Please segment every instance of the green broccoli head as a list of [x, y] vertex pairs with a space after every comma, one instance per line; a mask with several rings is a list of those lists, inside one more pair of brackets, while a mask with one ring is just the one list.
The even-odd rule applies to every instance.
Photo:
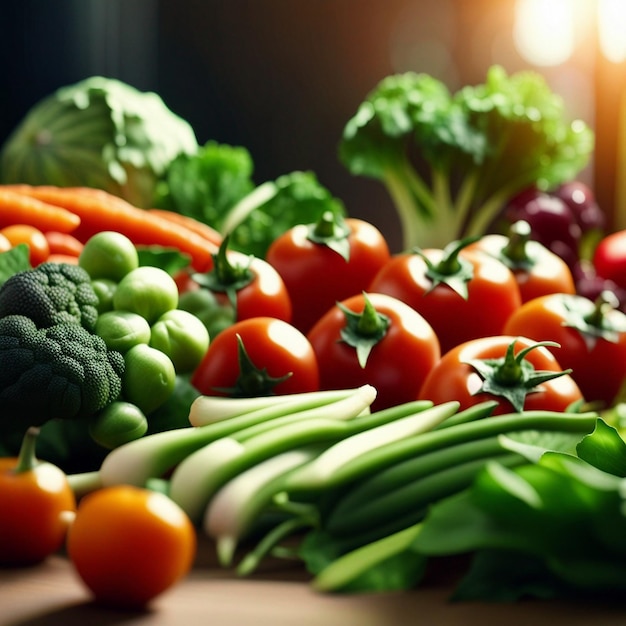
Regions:
[[46, 328], [59, 324], [76, 323], [90, 331], [94, 330], [98, 315], [98, 298], [91, 284], [90, 276], [84, 269], [77, 265], [50, 262], [41, 264], [34, 268], [13, 274], [0, 288], [0, 317], [11, 315], [21, 315], [29, 317], [40, 328]]
[[30, 318], [22, 315], [9, 315], [0, 319], [0, 416], [5, 425], [38, 426], [52, 419], [77, 419], [91, 416], [118, 398], [121, 392], [124, 369], [124, 360], [121, 353], [108, 349], [103, 339], [80, 325], [72, 322], [61, 323], [45, 328], [38, 328]]

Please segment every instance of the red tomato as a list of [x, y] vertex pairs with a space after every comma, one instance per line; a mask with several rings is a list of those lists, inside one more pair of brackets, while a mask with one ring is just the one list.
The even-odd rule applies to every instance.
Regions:
[[71, 234], [57, 231], [48, 231], [44, 233], [49, 245], [50, 254], [54, 254], [72, 256], [78, 257], [82, 251], [84, 244]]
[[501, 261], [512, 270], [519, 288], [522, 302], [526, 302], [534, 298], [552, 293], [565, 293], [572, 294], [577, 293], [572, 273], [566, 262], [560, 257], [538, 241], [530, 240], [530, 227], [527, 222], [516, 222], [511, 227], [511, 231], [508, 235], [494, 234], [485, 235], [476, 242], [468, 246], [465, 250], [479, 250], [487, 253]]
[[101, 488], [85, 496], [81, 501], [67, 537], [67, 552], [76, 571], [99, 603], [120, 608], [142, 609], [153, 599], [171, 587], [187, 574], [195, 561], [197, 542], [195, 528], [186, 513], [172, 500], [162, 493], [127, 485]]
[[[208, 273], [190, 275], [185, 272], [179, 273], [175, 279], [181, 293], [202, 288], [208, 289], [214, 294], [221, 305], [235, 304], [237, 321], [266, 316], [290, 322], [292, 317], [292, 305], [285, 283], [275, 268], [261, 258], [245, 255], [236, 251], [229, 251], [226, 257], [216, 255], [213, 267]], [[227, 240], [224, 240], [223, 246], [227, 246]]]
[[[405, 253], [394, 256], [378, 273], [369, 286], [369, 291], [387, 294], [403, 301], [420, 313], [434, 329], [439, 340], [442, 354], [464, 341], [485, 336], [500, 334], [507, 319], [521, 305], [521, 296], [513, 273], [501, 262], [485, 254], [457, 248], [460, 271], [446, 250], [426, 249], [423, 253], [428, 262], [418, 253]], [[438, 271], [442, 281], [429, 269], [429, 263]], [[454, 287], [466, 288], [467, 296], [461, 295]], [[452, 262], [450, 271], [441, 266]]]
[[[315, 354], [310, 343], [304, 334], [287, 322], [269, 317], [257, 317], [237, 322], [223, 330], [212, 340], [203, 360], [192, 376], [191, 382], [202, 394], [243, 397], [315, 391], [319, 389], [319, 371]], [[241, 346], [245, 351], [244, 367], [240, 364]]]
[[[506, 397], [496, 393], [482, 390], [486, 380], [470, 362], [475, 360], [482, 361], [495, 359], [502, 361], [514, 343], [510, 356], [514, 356], [535, 369], [557, 373], [564, 371], [553, 354], [547, 348], [528, 338], [505, 335], [498, 335], [471, 340], [457, 346], [444, 355], [426, 378], [418, 394], [418, 399], [428, 399], [437, 404], [457, 399], [462, 409], [490, 400], [499, 402], [493, 413], [495, 415], [519, 411]], [[523, 399], [523, 410], [535, 410], [564, 411], [573, 403], [582, 400], [582, 393], [570, 375], [564, 374], [544, 382], [537, 386], [528, 386], [519, 376], [523, 375], [528, 366], [517, 368], [517, 375], [509, 375], [506, 382], [501, 381], [504, 371], [499, 372], [496, 377], [500, 383], [508, 392], [512, 390], [521, 391]], [[534, 348], [518, 357], [521, 351], [532, 346]]]
[[20, 458], [6, 457], [0, 459], [0, 500], [2, 504], [2, 512], [0, 516], [0, 565], [31, 565], [42, 561], [59, 549], [64, 541], [68, 525], [67, 513], [72, 514], [76, 507], [74, 495], [65, 473], [55, 465], [38, 461], [35, 457], [35, 445], [38, 429], [31, 429], [25, 434]]
[[[308, 332], [315, 322], [337, 302], [366, 290], [373, 277], [388, 260], [390, 255], [387, 243], [380, 231], [371, 224], [362, 220], [351, 218], [345, 219], [345, 230], [338, 225], [339, 235], [334, 231], [331, 237], [323, 237], [324, 230], [329, 227], [329, 216], [325, 214], [318, 224], [297, 225], [278, 237], [269, 247], [265, 260], [275, 267], [285, 282], [292, 304], [292, 324], [304, 333]], [[335, 249], [335, 245], [344, 246], [347, 251], [347, 258]]]
[[622, 230], [610, 234], [603, 238], [597, 245], [594, 251], [593, 260], [593, 264], [598, 275], [603, 278], [612, 281], [620, 287], [626, 290], [626, 230]]
[[537, 341], [551, 340], [561, 345], [556, 352], [559, 362], [564, 368], [572, 368], [572, 376], [588, 402], [600, 402], [609, 407], [616, 398], [622, 384], [626, 379], [626, 315], [601, 301], [596, 304], [583, 296], [577, 295], [552, 294], [535, 299], [525, 304], [511, 316], [505, 327], [505, 332], [509, 334], [521, 334]]
[[[403, 302], [387, 295], [373, 293], [355, 295], [334, 306], [312, 327], [307, 336], [315, 351], [320, 371], [320, 385], [322, 389], [332, 389], [356, 387], [369, 383], [377, 389], [377, 397], [371, 407], [376, 410], [414, 400], [416, 394], [427, 374], [440, 358], [439, 344], [433, 329], [420, 314]], [[361, 364], [356, 345], [372, 345], [364, 365]], [[346, 309], [356, 315], [346, 314]]]
[[29, 251], [29, 257], [31, 265], [35, 266], [47, 260], [50, 250], [48, 241], [43, 232], [32, 226], [24, 224], [15, 224], [4, 227], [0, 230], [0, 234], [7, 238], [13, 247], [21, 243], [28, 245]]

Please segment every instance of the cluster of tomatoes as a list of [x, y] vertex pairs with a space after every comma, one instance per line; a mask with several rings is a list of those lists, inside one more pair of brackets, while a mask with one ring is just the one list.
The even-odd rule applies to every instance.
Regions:
[[11, 224], [0, 229], [0, 252], [6, 251], [20, 244], [24, 244], [28, 247], [30, 263], [35, 266], [46, 261], [53, 262], [66, 262], [75, 264], [84, 244], [71, 234], [58, 231], [43, 231], [36, 227], [29, 224]]
[[35, 450], [38, 429], [32, 428], [26, 433], [19, 458], [6, 457], [0, 459], [0, 490], [3, 495], [3, 509], [0, 518], [0, 567], [24, 567], [38, 564], [63, 547], [78, 574], [98, 602], [105, 605], [129, 609], [141, 609], [187, 574], [194, 562], [196, 553], [196, 530], [184, 511], [164, 494], [154, 490], [122, 485], [98, 489], [86, 495], [77, 503], [76, 488], [61, 469], [36, 457]]
[[[518, 222], [508, 235], [495, 234], [452, 243], [445, 249], [412, 250], [392, 255], [382, 234], [371, 224], [355, 218], [338, 219], [329, 227], [330, 216], [324, 216], [319, 224], [297, 225], [273, 242], [265, 259], [249, 262], [248, 282], [239, 283], [230, 296], [236, 307], [236, 320], [213, 337], [205, 357], [191, 381], [204, 395], [287, 393], [373, 384], [378, 390], [374, 410], [420, 398], [440, 402], [457, 399], [463, 407], [496, 397], [503, 412], [521, 408], [510, 400], [510, 393], [498, 394], [478, 362], [509, 357], [508, 369], [517, 353], [518, 379], [505, 381], [504, 386], [525, 388], [523, 409], [563, 410], [580, 400], [607, 405], [614, 401], [626, 374], [626, 317], [606, 300], [595, 302], [576, 294], [572, 272], [563, 259], [530, 237], [526, 223]], [[185, 289], [199, 289], [198, 283], [190, 278]], [[498, 386], [503, 386], [502, 375], [497, 372]]]

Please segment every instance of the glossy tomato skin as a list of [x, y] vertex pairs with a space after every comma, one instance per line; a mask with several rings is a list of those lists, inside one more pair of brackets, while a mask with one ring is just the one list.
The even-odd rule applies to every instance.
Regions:
[[594, 251], [593, 260], [593, 264], [598, 275], [605, 279], [612, 281], [620, 287], [626, 290], [626, 230], [622, 230], [610, 234], [604, 237], [597, 245]]
[[168, 497], [162, 493], [127, 485], [120, 485], [100, 489], [90, 493], [81, 500], [67, 537], [67, 553], [75, 569], [98, 603], [115, 608], [142, 609], [155, 598], [183, 578], [191, 568], [195, 559], [197, 543], [196, 530], [186, 513]]
[[[525, 247], [529, 260], [529, 266], [524, 268], [511, 267], [519, 289], [522, 303], [537, 297], [553, 293], [564, 293], [573, 294], [577, 291], [571, 269], [563, 259], [539, 242], [530, 240], [526, 242]], [[465, 249], [470, 250], [476, 250], [484, 252], [500, 259], [509, 240], [507, 236], [499, 234], [487, 234]]]
[[[469, 296], [465, 299], [449, 286], [442, 283], [435, 285], [426, 273], [428, 268], [424, 259], [416, 253], [404, 253], [394, 256], [375, 276], [369, 287], [369, 291], [388, 294], [406, 303], [420, 313], [434, 329], [439, 341], [442, 354], [468, 340], [485, 336], [501, 334], [507, 319], [521, 305], [521, 296], [513, 273], [501, 262], [477, 251], [461, 250], [459, 257], [472, 263], [474, 275], [467, 284]], [[425, 249], [423, 254], [435, 264], [443, 258], [443, 251], [439, 249]]]
[[0, 518], [0, 565], [31, 565], [41, 562], [60, 548], [64, 542], [68, 525], [66, 514], [72, 514], [76, 507], [75, 499], [66, 476], [58, 467], [49, 463], [40, 462], [31, 470], [24, 472], [14, 472], [19, 463], [17, 457], [0, 458], [0, 499], [2, 503]]
[[572, 378], [577, 382], [587, 402], [601, 402], [607, 407], [613, 403], [626, 376], [626, 315], [618, 310], [605, 311], [605, 325], [611, 325], [617, 330], [614, 341], [599, 337], [590, 341], [579, 329], [566, 325], [572, 310], [578, 310], [582, 316], [591, 315], [594, 311], [594, 302], [580, 295], [566, 296], [558, 294], [552, 294], [535, 299], [525, 304], [511, 316], [505, 327], [505, 331], [510, 334], [522, 334], [537, 341], [550, 340], [558, 343], [561, 347], [552, 349], [562, 367], [572, 369]]
[[319, 390], [319, 372], [317, 360], [312, 347], [306, 336], [293, 326], [285, 321], [269, 317], [256, 317], [237, 322], [220, 332], [211, 342], [203, 360], [191, 376], [191, 382], [202, 394], [227, 396], [233, 394], [219, 389], [230, 389], [235, 387], [241, 374], [238, 357], [238, 336], [239, 336], [252, 363], [260, 370], [266, 369], [268, 375], [274, 378], [280, 378], [290, 374], [288, 378], [271, 388], [272, 393], [283, 394]]
[[[508, 400], [489, 393], [479, 392], [483, 382], [476, 370], [466, 362], [475, 359], [496, 359], [504, 357], [511, 342], [515, 341], [515, 355], [520, 350], [536, 343], [529, 338], [506, 335], [497, 335], [472, 340], [462, 343], [446, 353], [428, 375], [419, 392], [418, 399], [430, 400], [437, 404], [457, 399], [461, 410], [485, 401], [497, 400], [498, 404], [492, 415], [498, 415], [515, 412], [514, 408]], [[527, 394], [523, 410], [533, 410], [564, 411], [574, 403], [582, 399], [582, 393], [570, 375], [563, 375], [541, 384], [540, 391]], [[542, 346], [533, 349], [524, 357], [538, 370], [545, 370], [559, 372], [564, 370], [552, 353], [546, 348]]]
[[372, 224], [356, 218], [348, 218], [344, 221], [348, 229], [349, 260], [345, 259], [338, 253], [325, 245], [309, 240], [309, 226], [304, 224], [295, 226], [276, 239], [269, 248], [265, 259], [278, 271], [285, 283], [292, 302], [292, 324], [306, 334], [316, 321], [337, 302], [345, 299], [366, 289], [374, 276], [390, 257], [388, 245], [381, 232]]
[[[416, 393], [427, 374], [440, 358], [439, 342], [433, 329], [419, 313], [396, 298], [382, 294], [368, 293], [367, 297], [378, 313], [388, 316], [390, 323], [386, 334], [371, 350], [364, 369], [359, 363], [355, 348], [341, 341], [341, 332], [346, 324], [346, 316], [339, 306], [334, 306], [312, 327], [307, 336], [316, 354], [320, 371], [320, 386], [324, 389], [351, 388], [368, 383], [377, 388], [377, 396], [371, 407], [376, 410], [414, 400]], [[340, 302], [345, 308], [358, 313], [363, 312], [366, 295], [358, 294]]]
[[9, 250], [13, 247], [9, 239], [4, 235], [0, 233], [0, 252], [4, 252]]
[[29, 259], [32, 266], [38, 265], [46, 261], [50, 253], [50, 246], [43, 232], [32, 226], [27, 224], [15, 224], [4, 227], [0, 230], [0, 234], [4, 236], [11, 244], [14, 247], [21, 243], [26, 244], [29, 250]]

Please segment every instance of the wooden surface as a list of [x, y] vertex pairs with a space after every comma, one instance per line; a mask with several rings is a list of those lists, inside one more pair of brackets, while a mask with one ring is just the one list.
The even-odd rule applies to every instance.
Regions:
[[297, 567], [284, 565], [267, 568], [253, 578], [238, 579], [228, 572], [200, 562], [185, 580], [155, 600], [148, 610], [138, 613], [106, 610], [96, 606], [64, 557], [59, 555], [36, 567], [0, 570], [0, 626], [104, 626], [116, 624], [152, 626], [303, 626], [408, 626], [415, 624], [426, 626], [469, 626], [476, 625], [537, 626], [548, 625], [587, 626], [626, 625], [626, 609], [599, 605], [530, 601], [513, 604], [449, 603], [450, 587], [435, 581], [412, 592], [346, 596], [318, 594], [310, 588], [306, 573]]

